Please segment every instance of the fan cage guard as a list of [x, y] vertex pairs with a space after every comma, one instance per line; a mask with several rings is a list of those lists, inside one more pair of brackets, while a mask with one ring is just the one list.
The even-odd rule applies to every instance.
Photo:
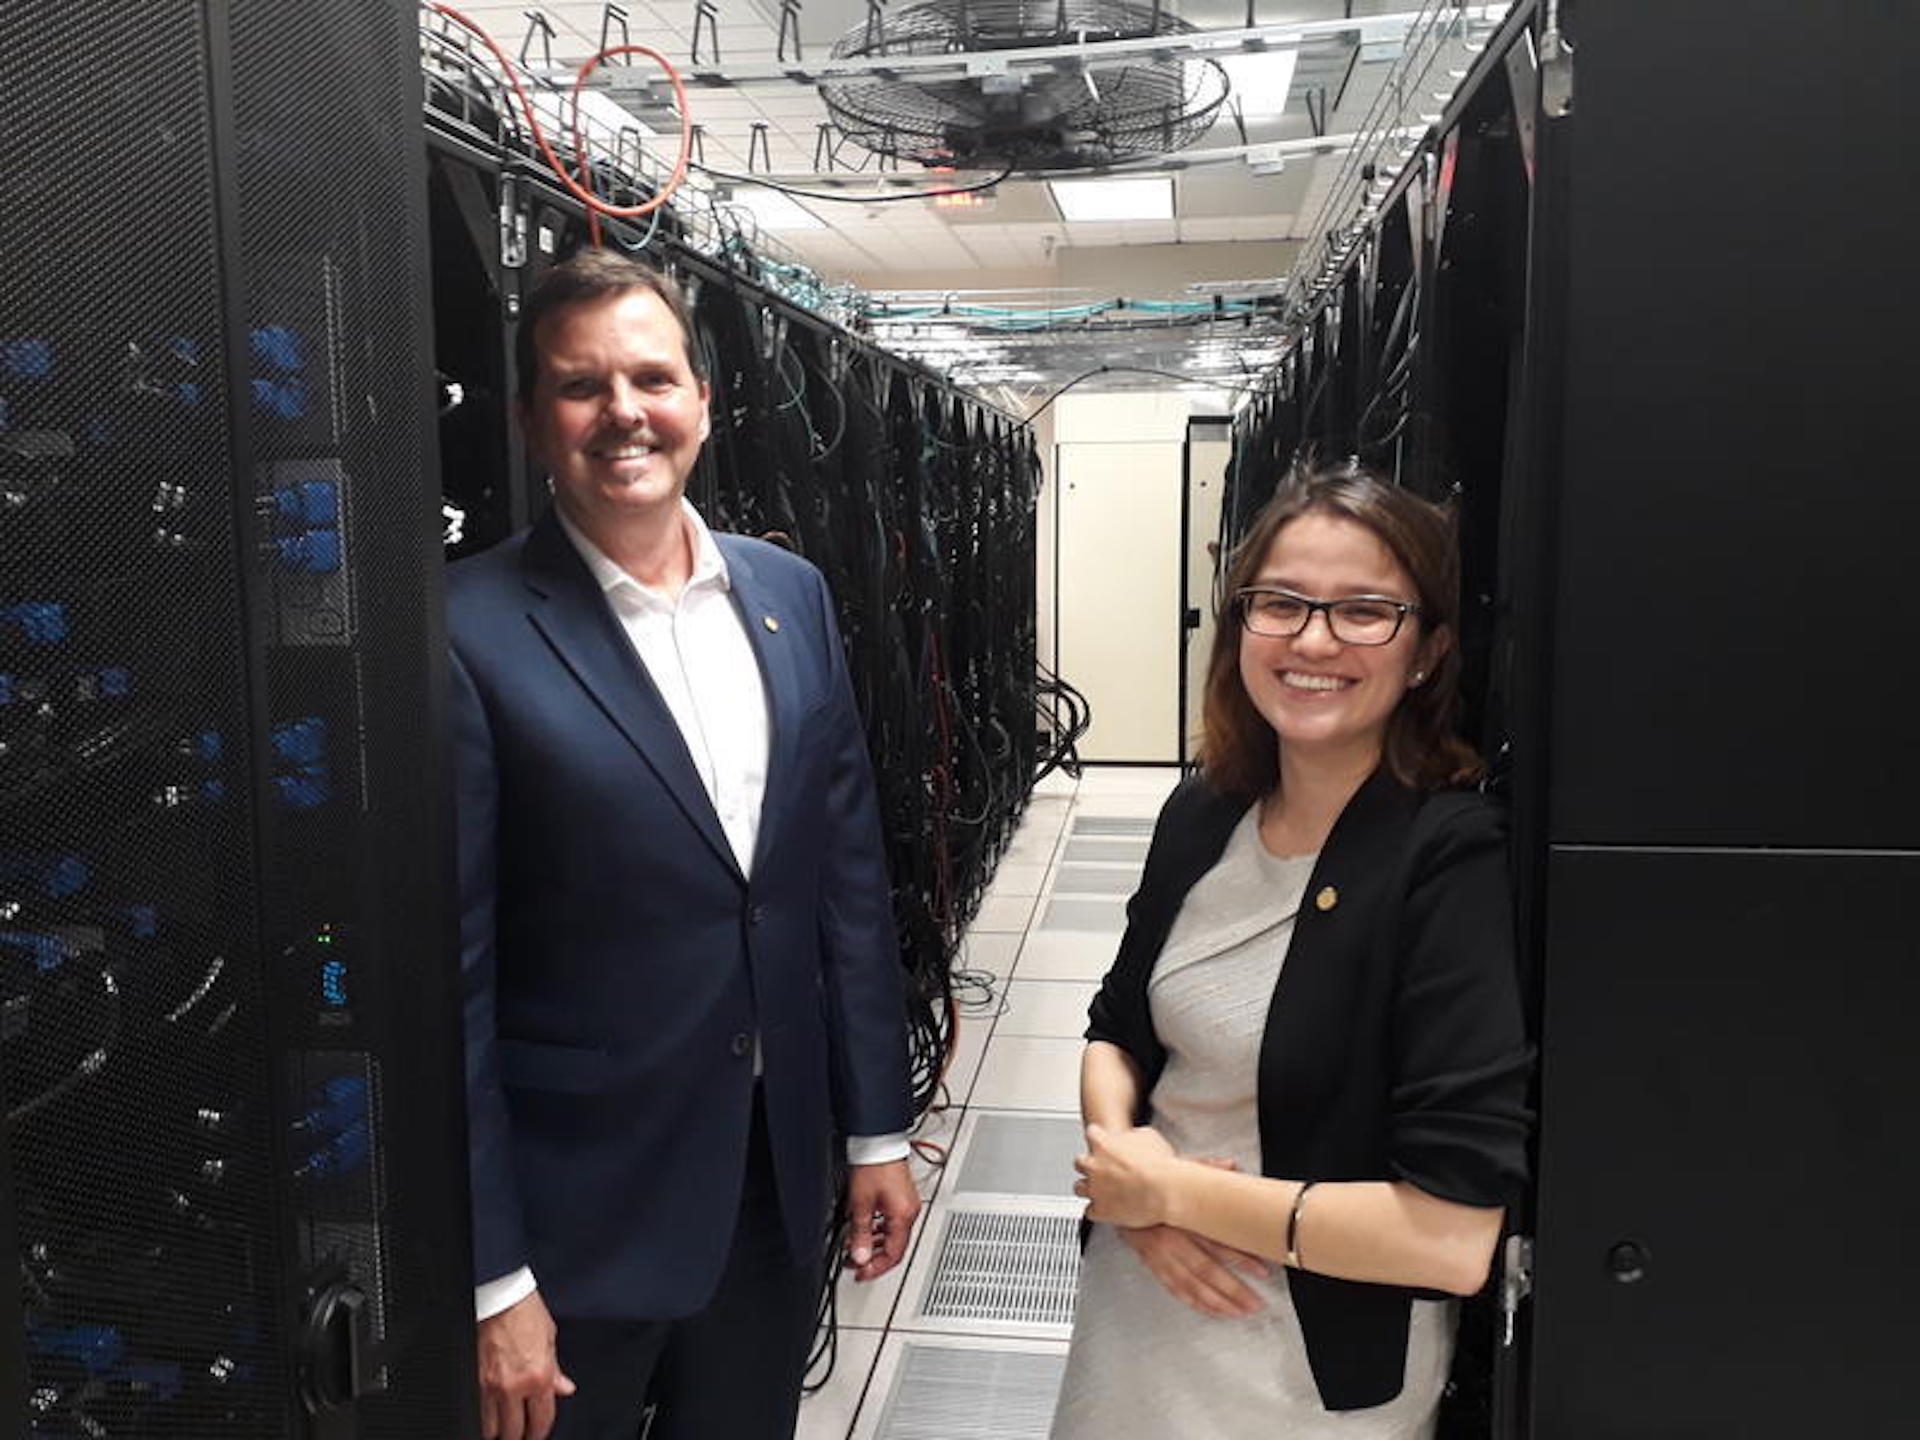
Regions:
[[[898, 77], [823, 82], [819, 92], [835, 125], [850, 139], [876, 154], [936, 167], [1022, 165], [1031, 168], [1078, 168], [1180, 150], [1191, 145], [1211, 127], [1230, 89], [1224, 70], [1210, 59], [1145, 56], [1111, 68], [920, 81]], [[835, 42], [833, 57], [862, 59], [976, 53], [1191, 33], [1196, 27], [1158, 7], [1113, 0], [936, 0], [890, 12], [875, 10], [868, 22]]]

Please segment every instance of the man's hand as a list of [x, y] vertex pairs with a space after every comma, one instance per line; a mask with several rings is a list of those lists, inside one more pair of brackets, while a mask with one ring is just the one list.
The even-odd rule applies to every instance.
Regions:
[[537, 1290], [504, 1311], [478, 1323], [478, 1362], [483, 1440], [546, 1440], [555, 1421], [556, 1398], [574, 1395], [576, 1386], [558, 1367], [555, 1325]]
[[921, 1210], [921, 1200], [905, 1159], [878, 1164], [852, 1166], [849, 1170], [847, 1263], [854, 1271], [856, 1281], [870, 1281], [886, 1274], [906, 1257], [913, 1226]]

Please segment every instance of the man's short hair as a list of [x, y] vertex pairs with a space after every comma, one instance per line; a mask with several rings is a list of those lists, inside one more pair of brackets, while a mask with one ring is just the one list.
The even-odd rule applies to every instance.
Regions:
[[680, 287], [656, 267], [605, 249], [588, 249], [543, 272], [533, 285], [523, 305], [515, 338], [516, 395], [521, 404], [530, 406], [537, 379], [538, 358], [537, 331], [542, 319], [561, 309], [635, 291], [649, 291], [661, 300], [680, 327], [689, 367], [697, 380], [706, 381], [706, 367], [695, 337], [690, 307]]

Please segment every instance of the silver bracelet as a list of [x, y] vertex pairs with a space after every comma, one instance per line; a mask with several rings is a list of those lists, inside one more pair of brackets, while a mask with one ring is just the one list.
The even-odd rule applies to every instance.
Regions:
[[1317, 1182], [1307, 1181], [1302, 1183], [1296, 1193], [1288, 1219], [1285, 1240], [1285, 1265], [1292, 1269], [1303, 1269], [1299, 1248], [1299, 1228], [1303, 1203], [1307, 1193]]

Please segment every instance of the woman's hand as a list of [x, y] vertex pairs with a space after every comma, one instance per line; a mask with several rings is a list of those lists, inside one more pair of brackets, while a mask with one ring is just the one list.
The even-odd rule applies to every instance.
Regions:
[[1089, 1200], [1087, 1215], [1091, 1219], [1129, 1229], [1161, 1225], [1167, 1218], [1168, 1190], [1176, 1170], [1183, 1163], [1163, 1136], [1150, 1126], [1111, 1131], [1096, 1123], [1085, 1127], [1089, 1152], [1076, 1158], [1075, 1167], [1082, 1178], [1075, 1183], [1073, 1192]]
[[1264, 1308], [1264, 1301], [1234, 1271], [1262, 1277], [1270, 1273], [1269, 1265], [1259, 1258], [1187, 1231], [1164, 1225], [1115, 1231], [1169, 1293], [1200, 1313], [1225, 1318], [1246, 1317]]

